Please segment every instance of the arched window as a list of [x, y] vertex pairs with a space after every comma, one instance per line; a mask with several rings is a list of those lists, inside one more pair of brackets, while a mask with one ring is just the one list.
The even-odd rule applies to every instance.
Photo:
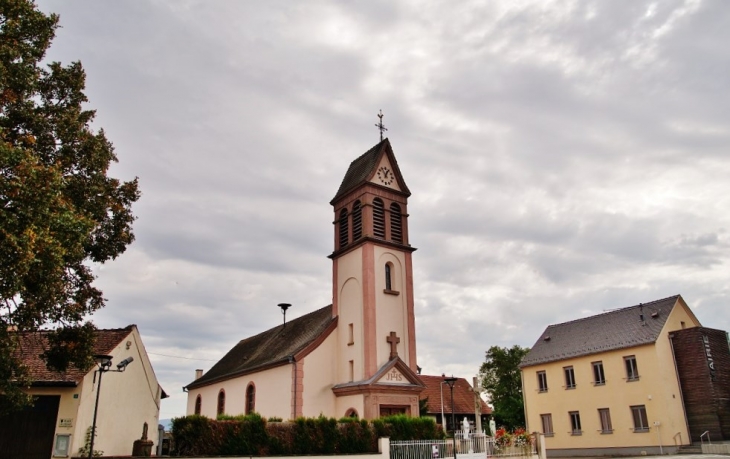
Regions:
[[359, 416], [357, 410], [353, 409], [355, 408], [352, 408], [348, 409], [345, 415], [345, 417], [354, 418], [358, 418]]
[[391, 240], [394, 242], [401, 243], [403, 242], [402, 231], [401, 208], [397, 203], [392, 203], [390, 206], [390, 218]]
[[245, 414], [250, 414], [255, 412], [255, 387], [253, 383], [249, 383], [249, 384], [246, 390], [246, 395]]
[[353, 203], [352, 214], [353, 238], [353, 242], [356, 241], [362, 237], [362, 212], [360, 200]]
[[201, 414], [201, 408], [202, 402], [201, 395], [198, 395], [196, 398], [194, 412], [194, 414], [199, 415]]
[[392, 264], [390, 263], [386, 263], [385, 268], [385, 289], [390, 291], [391, 289], [392, 291], [392, 271], [391, 273]]
[[379, 198], [375, 198], [373, 201], [373, 231], [375, 237], [385, 239], [385, 223], [384, 206], [383, 201]]
[[340, 249], [348, 245], [348, 214], [346, 209], [342, 209], [340, 213], [339, 222]]
[[219, 392], [218, 396], [217, 407], [217, 415], [221, 415], [225, 413], [225, 392], [222, 388]]

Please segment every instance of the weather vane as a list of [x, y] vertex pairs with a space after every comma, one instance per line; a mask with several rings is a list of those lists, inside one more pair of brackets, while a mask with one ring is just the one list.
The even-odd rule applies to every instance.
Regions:
[[380, 141], [383, 141], [383, 132], [388, 130], [383, 124], [382, 120], [384, 115], [383, 116], [382, 109], [379, 111], [378, 118], [380, 119], [378, 124], [374, 125], [379, 128], [380, 132]]

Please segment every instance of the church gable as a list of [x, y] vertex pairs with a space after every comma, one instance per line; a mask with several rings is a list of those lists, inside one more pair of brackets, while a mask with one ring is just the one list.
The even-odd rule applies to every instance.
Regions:
[[[331, 201], [330, 204], [334, 205], [336, 201], [355, 188], [365, 183], [370, 182], [396, 190], [410, 197], [410, 192], [404, 181], [391, 147], [389, 140], [386, 138], [356, 159], [351, 163], [335, 196]], [[382, 179], [378, 177], [378, 171]], [[387, 172], [383, 168], [387, 168]]]

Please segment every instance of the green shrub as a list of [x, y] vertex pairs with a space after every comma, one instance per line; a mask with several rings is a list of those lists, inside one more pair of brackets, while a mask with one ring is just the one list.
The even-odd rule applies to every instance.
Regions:
[[338, 420], [321, 416], [314, 418], [301, 418], [288, 422], [268, 422], [256, 413], [243, 416], [222, 415], [215, 420], [195, 415], [172, 419], [172, 432], [176, 455], [194, 456], [234, 455], [243, 456], [357, 454], [377, 452], [377, 438], [387, 436], [394, 440], [419, 440], [444, 438], [443, 433], [431, 418], [419, 418], [402, 415], [383, 418], [371, 421], [348, 418]]

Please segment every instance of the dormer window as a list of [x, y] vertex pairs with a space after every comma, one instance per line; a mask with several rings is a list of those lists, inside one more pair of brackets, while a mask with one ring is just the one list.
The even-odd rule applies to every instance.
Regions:
[[373, 230], [374, 236], [378, 238], [385, 239], [385, 218], [384, 205], [383, 201], [379, 198], [375, 198], [373, 201]]
[[362, 210], [360, 201], [356, 201], [353, 203], [352, 214], [353, 240], [353, 242], [356, 241], [362, 237]]
[[397, 203], [392, 203], [390, 206], [390, 218], [391, 240], [394, 242], [401, 243], [403, 242], [402, 231], [401, 208]]
[[339, 230], [340, 244], [340, 248], [343, 248], [347, 246], [349, 241], [348, 238], [348, 214], [346, 209], [342, 209], [340, 213], [339, 222]]

